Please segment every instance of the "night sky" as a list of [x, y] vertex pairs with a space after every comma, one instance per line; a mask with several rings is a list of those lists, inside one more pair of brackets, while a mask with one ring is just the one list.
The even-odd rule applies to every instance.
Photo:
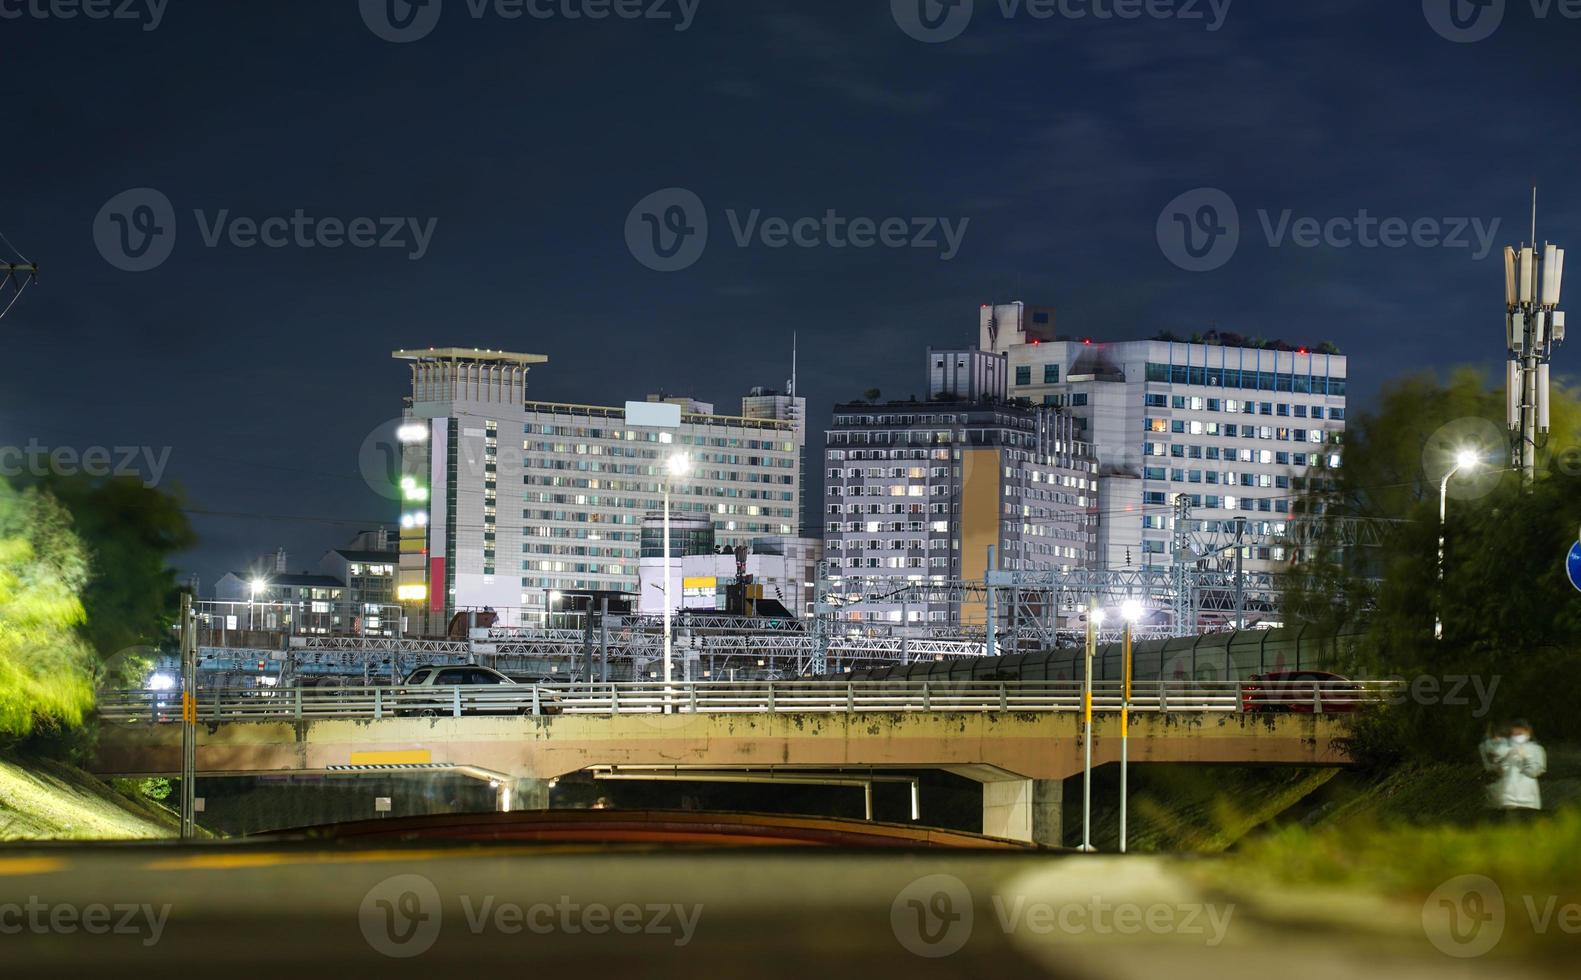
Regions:
[[[1528, 238], [1529, 184], [1542, 184], [1539, 236], [1581, 248], [1581, 23], [1541, 0], [1498, 0], [1456, 40], [1447, 0], [1235, 0], [1226, 11], [1193, 2], [1192, 18], [1005, 17], [1000, 0], [980, 0], [957, 38], [922, 43], [913, 0], [700, 0], [685, 30], [679, 0], [659, 4], [667, 19], [570, 19], [556, 0], [548, 18], [510, 18], [476, 0], [443, 0], [441, 16], [394, 1], [422, 37], [395, 44], [382, 0], [156, 0], [112, 0], [129, 18], [66, 18], [46, 0], [0, 0], [0, 68], [4, 74], [0, 232], [44, 273], [1, 324], [9, 359], [0, 401], [0, 444], [170, 448], [163, 485], [185, 492], [204, 542], [181, 562], [205, 581], [281, 545], [301, 568], [360, 528], [395, 516], [359, 475], [358, 446], [399, 409], [407, 377], [392, 348], [460, 345], [546, 353], [531, 388], [542, 399], [614, 405], [662, 387], [735, 409], [748, 386], [784, 384], [795, 330], [814, 432], [809, 500], [816, 502], [817, 455], [832, 404], [873, 388], [901, 397], [921, 389], [924, 347], [973, 343], [980, 303], [1019, 299], [1056, 306], [1061, 333], [1107, 340], [1219, 329], [1307, 343], [1330, 339], [1351, 356], [1352, 399], [1363, 407], [1388, 377], [1410, 369], [1496, 363], [1503, 357], [1498, 250], [1479, 261], [1478, 223], [1498, 247]], [[939, 247], [738, 247], [732, 228], [756, 209], [766, 217], [899, 218], [969, 220], [953, 257]], [[651, 271], [628, 248], [627, 221], [638, 201], [667, 187], [690, 190], [708, 214], [707, 249], [683, 271]], [[1183, 270], [1159, 242], [1160, 216], [1180, 194], [1219, 188], [1238, 206], [1240, 239], [1232, 258], [1208, 272]], [[1396, 247], [1270, 245], [1261, 215], [1355, 220], [1363, 208], [1376, 219], [1433, 220], [1468, 247], [1434, 246], [1426, 235]], [[300, 211], [320, 244], [244, 247], [250, 222]], [[342, 241], [357, 218], [401, 222], [404, 247], [356, 247]], [[170, 218], [122, 197], [152, 187], [170, 200]], [[1560, 350], [1557, 370], [1572, 373], [1581, 354]], [[433, 233], [421, 249], [408, 221]], [[668, 197], [651, 214], [669, 226]]]

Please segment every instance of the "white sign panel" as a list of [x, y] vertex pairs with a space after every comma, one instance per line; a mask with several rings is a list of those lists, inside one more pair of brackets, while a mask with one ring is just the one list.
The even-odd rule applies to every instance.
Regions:
[[673, 429], [680, 427], [682, 414], [680, 405], [665, 403], [628, 401], [626, 405], [626, 420], [629, 425]]

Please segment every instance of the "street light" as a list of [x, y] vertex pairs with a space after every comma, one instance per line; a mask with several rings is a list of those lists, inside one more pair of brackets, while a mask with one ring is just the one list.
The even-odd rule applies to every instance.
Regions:
[[665, 692], [664, 713], [672, 713], [671, 688], [673, 673], [672, 640], [671, 561], [670, 499], [671, 484], [674, 478], [687, 476], [691, 470], [691, 458], [684, 453], [676, 453], [668, 458], [665, 465], [667, 476], [662, 482], [663, 520], [662, 524], [664, 584], [663, 595], [663, 653]]
[[1083, 788], [1083, 838], [1080, 851], [1091, 852], [1095, 850], [1091, 843], [1091, 797], [1092, 749], [1093, 667], [1093, 661], [1097, 640], [1097, 631], [1105, 619], [1104, 611], [1098, 607], [1096, 598], [1090, 600], [1087, 621], [1083, 697], [1084, 765]]
[[549, 629], [552, 625], [552, 613], [555, 605], [561, 602], [564, 598], [563, 593], [557, 590], [545, 589], [545, 595], [546, 601], [545, 605], [544, 622], [544, 629]]
[[1127, 847], [1128, 757], [1128, 733], [1130, 700], [1132, 692], [1132, 630], [1135, 623], [1141, 620], [1144, 612], [1142, 604], [1136, 600], [1127, 600], [1122, 603], [1121, 612], [1123, 623], [1123, 673], [1121, 716], [1121, 755], [1119, 829], [1119, 851], [1125, 854]]
[[1474, 450], [1464, 449], [1457, 452], [1455, 456], [1456, 465], [1446, 473], [1441, 482], [1437, 565], [1440, 593], [1435, 611], [1435, 640], [1441, 640], [1443, 631], [1441, 618], [1442, 590], [1444, 579], [1445, 553], [1445, 527], [1447, 511], [1447, 491], [1451, 478], [1462, 470], [1470, 471], [1476, 469], [1481, 463], [1481, 456]]
[[249, 584], [249, 630], [254, 629], [254, 603], [258, 601], [258, 596], [266, 591], [268, 586], [267, 581], [260, 577], [255, 577]]

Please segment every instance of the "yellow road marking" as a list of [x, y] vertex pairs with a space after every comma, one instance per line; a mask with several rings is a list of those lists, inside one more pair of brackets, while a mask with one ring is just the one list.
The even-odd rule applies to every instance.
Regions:
[[39, 857], [41, 858], [0, 858], [0, 877], [46, 874], [61, 870], [67, 865], [65, 860], [57, 858]]
[[605, 852], [610, 849], [599, 845], [572, 844], [511, 847], [403, 849], [372, 850], [344, 852], [300, 851], [199, 854], [153, 861], [144, 865], [144, 870], [229, 870], [313, 864], [345, 864], [446, 859], [491, 858], [532, 854]]

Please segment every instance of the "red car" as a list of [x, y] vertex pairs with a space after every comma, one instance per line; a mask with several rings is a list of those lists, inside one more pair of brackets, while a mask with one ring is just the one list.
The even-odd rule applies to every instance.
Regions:
[[1347, 677], [1329, 672], [1308, 670], [1274, 672], [1252, 676], [1242, 687], [1243, 709], [1249, 712], [1326, 713], [1354, 712], [1362, 702], [1362, 690]]

